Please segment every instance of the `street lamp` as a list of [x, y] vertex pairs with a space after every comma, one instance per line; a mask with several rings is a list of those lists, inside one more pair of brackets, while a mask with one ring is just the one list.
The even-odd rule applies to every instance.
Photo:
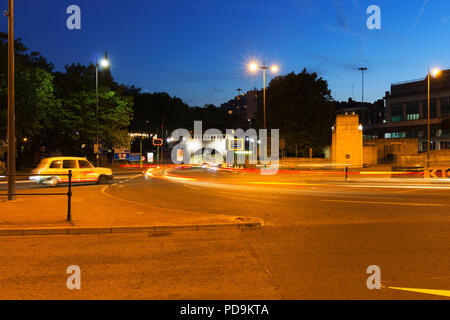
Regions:
[[266, 66], [264, 61], [263, 66], [259, 66], [256, 62], [251, 62], [248, 67], [251, 72], [256, 72], [258, 68], [263, 70], [263, 104], [264, 124], [264, 129], [266, 129], [266, 82], [265, 78], [266, 70], [269, 69], [274, 73], [278, 72], [279, 70], [278, 66], [274, 65], [270, 67]]
[[427, 89], [428, 87], [427, 93], [428, 91], [428, 102], [427, 115], [428, 113], [427, 120], [427, 168], [429, 168], [430, 160], [431, 139], [430, 132], [430, 79], [432, 75], [436, 77], [440, 74], [440, 70], [436, 68], [432, 70], [432, 72], [431, 73], [429, 67], [427, 76], [428, 84]]
[[100, 62], [100, 64], [97, 60], [96, 67], [96, 144], [94, 148], [94, 152], [96, 153], [96, 166], [99, 167], [99, 129], [98, 124], [99, 108], [99, 104], [98, 83], [98, 72], [99, 66], [101, 66], [103, 70], [109, 67], [109, 61], [107, 60], [106, 53], [105, 54], [105, 58], [103, 58]]

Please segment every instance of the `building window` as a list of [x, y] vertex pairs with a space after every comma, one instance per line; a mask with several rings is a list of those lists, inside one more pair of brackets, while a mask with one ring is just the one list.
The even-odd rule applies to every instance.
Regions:
[[419, 136], [419, 131], [408, 131], [406, 134], [406, 138], [418, 138]]
[[407, 120], [419, 120], [420, 116], [419, 109], [419, 102], [411, 102], [407, 104]]
[[406, 132], [395, 132], [391, 133], [385, 133], [385, 138], [405, 138], [406, 136]]
[[[436, 99], [431, 99], [430, 102], [430, 119], [436, 118], [437, 116]], [[428, 102], [429, 101], [425, 100], [423, 102], [423, 119], [427, 119], [428, 117]]]
[[400, 103], [396, 104], [392, 104], [391, 107], [392, 120], [393, 122], [402, 121], [404, 120], [403, 115], [403, 105]]
[[446, 117], [450, 116], [450, 97], [443, 97], [445, 98], [441, 98], [441, 111], [442, 117]]

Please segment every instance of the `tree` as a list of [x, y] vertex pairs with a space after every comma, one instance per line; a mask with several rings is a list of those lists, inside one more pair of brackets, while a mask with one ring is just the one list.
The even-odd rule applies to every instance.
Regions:
[[331, 91], [329, 90], [327, 81], [321, 78], [315, 73], [308, 73], [305, 68], [301, 73], [296, 74], [293, 72], [286, 75], [274, 78], [270, 83], [266, 91], [266, 108], [267, 128], [280, 129], [280, 138], [284, 138], [286, 142], [286, 152], [293, 154], [297, 146], [299, 153], [304, 156], [309, 155], [309, 148], [313, 148], [313, 154], [317, 156], [321, 155], [323, 148], [331, 144], [331, 129], [334, 119], [334, 109], [332, 103]]
[[163, 122], [165, 131], [170, 132], [179, 128], [186, 128], [189, 120], [188, 118], [189, 106], [180, 99], [176, 97], [172, 97], [168, 94], [164, 92], [146, 93], [141, 93], [139, 92], [134, 95], [134, 117], [130, 127], [130, 131], [160, 135]]
[[[96, 133], [96, 122], [95, 65], [84, 66], [78, 63], [66, 66], [65, 72], [53, 72], [53, 65], [37, 52], [29, 52], [18, 38], [15, 42], [15, 57], [16, 61], [15, 74], [16, 93], [15, 97], [16, 111], [16, 136], [19, 165], [31, 165], [38, 160], [37, 155], [43, 146], [47, 152], [57, 150], [66, 155], [81, 155], [92, 156]], [[105, 148], [128, 144], [128, 134], [127, 130], [132, 116], [132, 97], [127, 94], [127, 87], [117, 84], [114, 80], [109, 70], [99, 70], [99, 133], [100, 141]], [[0, 138], [6, 137], [7, 123], [7, 103], [8, 71], [7, 34], [0, 32]]]
[[[54, 66], [49, 63], [37, 52], [28, 53], [28, 49], [22, 44], [19, 38], [15, 42], [15, 110], [16, 128], [17, 154], [20, 163], [22, 158], [32, 160], [29, 155], [37, 151], [40, 145], [40, 139], [39, 135], [42, 129], [50, 125], [48, 116], [57, 105], [58, 101], [54, 96], [52, 67]], [[7, 123], [8, 79], [8, 67], [7, 34], [0, 32], [0, 133], [0, 137], [6, 137]]]
[[223, 109], [217, 107], [212, 104], [208, 104], [203, 107], [191, 107], [189, 111], [189, 121], [190, 125], [189, 128], [193, 127], [194, 121], [202, 121], [203, 130], [214, 128], [224, 131], [227, 129], [227, 112]]

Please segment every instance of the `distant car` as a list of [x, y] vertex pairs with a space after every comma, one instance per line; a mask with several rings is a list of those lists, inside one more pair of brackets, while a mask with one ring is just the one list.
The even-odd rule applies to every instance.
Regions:
[[48, 158], [42, 159], [39, 165], [33, 172], [35, 174], [39, 174], [39, 176], [30, 176], [29, 179], [35, 181], [40, 184], [53, 186], [57, 186], [58, 184], [68, 182], [68, 175], [70, 169], [72, 172], [72, 182], [96, 182], [99, 184], [103, 184], [112, 181], [113, 177], [112, 170], [107, 168], [94, 167], [86, 158], [76, 157], [52, 157]]

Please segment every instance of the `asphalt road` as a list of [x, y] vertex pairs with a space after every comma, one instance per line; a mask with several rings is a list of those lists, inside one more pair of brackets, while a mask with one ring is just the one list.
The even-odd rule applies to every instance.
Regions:
[[[0, 299], [29, 298], [33, 299], [54, 298], [199, 299], [448, 299], [448, 297], [403, 291], [391, 288], [408, 288], [450, 290], [450, 203], [448, 186], [431, 184], [419, 185], [409, 181], [399, 183], [362, 181], [346, 183], [315, 176], [304, 177], [284, 174], [263, 177], [256, 174], [200, 170], [179, 170], [144, 179], [140, 178], [125, 182], [118, 180], [104, 191], [124, 200], [170, 208], [225, 214], [259, 217], [265, 220], [265, 227], [243, 231], [180, 232], [160, 235], [136, 234], [64, 236], [0, 237]], [[79, 265], [82, 273], [82, 290], [67, 290], [66, 285], [66, 268], [70, 265]], [[366, 268], [375, 264], [381, 268], [382, 290], [368, 290]]]

